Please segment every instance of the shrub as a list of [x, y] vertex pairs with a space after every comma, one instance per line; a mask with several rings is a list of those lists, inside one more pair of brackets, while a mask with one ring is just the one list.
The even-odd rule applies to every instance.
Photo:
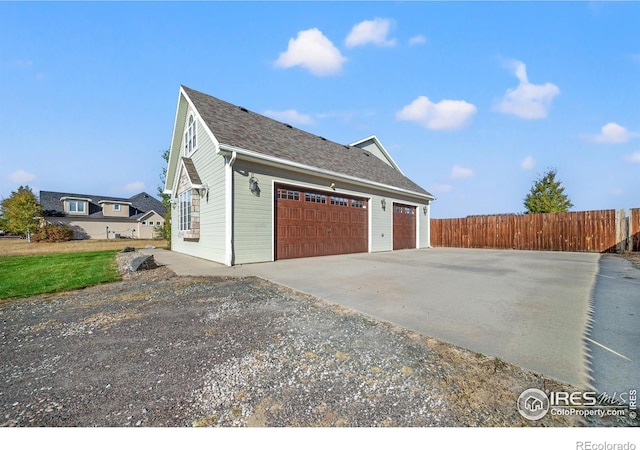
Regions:
[[61, 242], [68, 241], [72, 240], [73, 236], [73, 231], [70, 227], [65, 225], [61, 225], [47, 224], [32, 234], [31, 238], [33, 242]]

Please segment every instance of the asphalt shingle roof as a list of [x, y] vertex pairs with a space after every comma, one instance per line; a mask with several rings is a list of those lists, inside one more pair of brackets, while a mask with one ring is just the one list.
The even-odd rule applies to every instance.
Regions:
[[69, 193], [46, 191], [40, 191], [40, 203], [45, 217], [65, 217], [63, 201], [59, 200], [63, 197], [85, 198], [89, 199], [89, 212], [88, 216], [82, 216], [97, 219], [112, 219], [115, 217], [104, 217], [102, 213], [102, 208], [98, 202], [103, 201], [107, 201], [127, 203], [131, 203], [129, 219], [137, 219], [143, 216], [152, 210], [164, 217], [166, 209], [159, 200], [144, 192], [135, 195], [129, 198], [114, 197], [99, 195]]
[[275, 120], [192, 89], [182, 86], [185, 92], [191, 100], [205, 123], [220, 143], [337, 173], [372, 181], [426, 195], [432, 195], [398, 171], [376, 157], [357, 147], [343, 145], [312, 134]]

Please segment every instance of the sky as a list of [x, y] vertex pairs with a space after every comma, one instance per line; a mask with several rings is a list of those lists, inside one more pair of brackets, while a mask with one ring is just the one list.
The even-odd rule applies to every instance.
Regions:
[[127, 197], [145, 191], [156, 196], [163, 165], [162, 152], [170, 147], [180, 84], [346, 145], [375, 134], [407, 176], [437, 197], [430, 210], [434, 218], [524, 212], [523, 200], [535, 181], [552, 167], [576, 210], [640, 208], [640, 3], [533, 2], [333, 2], [0, 2], [0, 198], [6, 198], [22, 184], [38, 190]]

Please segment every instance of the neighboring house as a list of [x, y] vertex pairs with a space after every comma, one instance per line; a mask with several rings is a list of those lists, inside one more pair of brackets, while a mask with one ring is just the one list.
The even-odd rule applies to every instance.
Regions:
[[181, 85], [179, 94], [164, 190], [172, 197], [172, 250], [229, 265], [302, 257], [429, 247], [430, 202], [435, 199], [431, 194], [406, 177], [376, 137], [372, 136], [350, 145], [341, 145]]
[[121, 238], [152, 239], [156, 236], [155, 227], [164, 225], [164, 217], [166, 209], [159, 200], [144, 192], [140, 193], [129, 198], [121, 198], [96, 195], [64, 193], [60, 192], [40, 191], [40, 201], [45, 222], [52, 224], [63, 224], [72, 227], [74, 231], [74, 239], [104, 239]]

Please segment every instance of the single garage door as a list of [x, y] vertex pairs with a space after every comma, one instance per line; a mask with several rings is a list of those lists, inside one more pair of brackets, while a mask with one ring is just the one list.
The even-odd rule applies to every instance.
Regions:
[[367, 200], [359, 198], [342, 196], [278, 185], [276, 189], [276, 234], [275, 239], [276, 259], [284, 259], [364, 252], [368, 251], [368, 225]]
[[416, 248], [416, 207], [394, 203], [393, 216], [393, 249], [396, 250], [401, 249]]

